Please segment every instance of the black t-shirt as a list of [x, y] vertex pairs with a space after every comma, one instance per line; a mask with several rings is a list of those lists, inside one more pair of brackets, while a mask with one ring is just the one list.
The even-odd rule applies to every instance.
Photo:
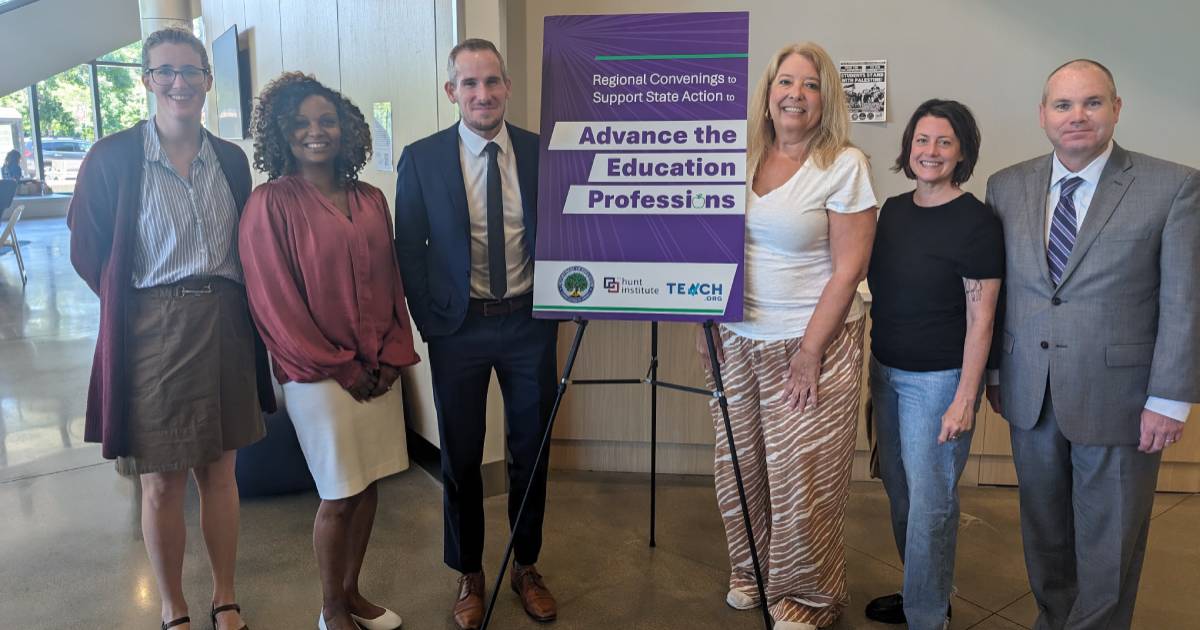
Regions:
[[913, 192], [889, 198], [881, 210], [867, 279], [872, 295], [872, 355], [885, 366], [910, 371], [934, 371], [961, 368], [966, 330], [966, 306], [963, 279], [1002, 278], [1004, 269], [1004, 247], [1001, 223], [991, 210], [969, 192], [945, 204], [934, 207], [919, 207], [913, 203]]

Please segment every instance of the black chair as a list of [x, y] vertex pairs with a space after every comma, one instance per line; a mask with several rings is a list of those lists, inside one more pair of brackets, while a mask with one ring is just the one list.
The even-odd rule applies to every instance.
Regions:
[[2, 218], [5, 212], [9, 209], [13, 202], [19, 183], [17, 180], [0, 180], [0, 218]]
[[235, 470], [240, 495], [246, 498], [285, 494], [315, 489], [315, 482], [309, 470], [292, 423], [280, 399], [279, 411], [265, 415], [266, 435], [263, 439], [238, 451]]

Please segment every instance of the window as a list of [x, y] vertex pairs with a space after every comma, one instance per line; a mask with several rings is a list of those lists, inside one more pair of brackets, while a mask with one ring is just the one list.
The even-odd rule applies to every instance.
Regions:
[[96, 114], [93, 101], [91, 68], [85, 64], [65, 71], [40, 82], [36, 86], [38, 121], [42, 144], [42, 172], [45, 181], [55, 193], [73, 193], [78, 172], [85, 152], [78, 150], [84, 140], [97, 139]]
[[[73, 191], [80, 164], [95, 140], [130, 126], [148, 116], [147, 95], [141, 83], [140, 61], [142, 42], [138, 41], [39, 82], [28, 89], [0, 98], [0, 146], [22, 144], [24, 177], [44, 179], [55, 193], [69, 193]], [[41, 154], [32, 138], [40, 136]]]
[[141, 82], [141, 67], [130, 67], [97, 65], [98, 92], [100, 101], [102, 136], [111, 134], [131, 126], [140, 120], [147, 117], [148, 108], [146, 92]]
[[38, 170], [32, 139], [32, 122], [29, 112], [29, 100], [28, 89], [0, 97], [0, 155], [5, 155], [12, 150], [17, 150], [21, 155], [20, 165], [22, 170], [22, 176], [26, 178], [36, 178]]

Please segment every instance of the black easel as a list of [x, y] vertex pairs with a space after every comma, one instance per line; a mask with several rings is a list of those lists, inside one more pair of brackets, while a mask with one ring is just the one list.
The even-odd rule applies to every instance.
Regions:
[[[712, 320], [704, 321], [704, 327], [715, 391], [683, 385], [658, 381], [658, 321], [651, 322], [651, 358], [646, 377], [639, 379], [591, 379], [571, 380], [570, 376], [588, 323], [584, 318], [574, 318], [577, 328], [557, 389], [556, 396], [533, 469], [537, 471], [546, 453], [555, 421], [568, 385], [650, 384], [651, 388], [651, 495], [649, 547], [655, 547], [657, 418], [657, 390], [659, 386], [681, 391], [715, 397], [721, 410], [730, 451], [744, 524], [747, 535], [765, 629], [771, 630], [773, 624], [766, 602], [765, 590], [741, 472], [736, 449], [715, 346]], [[525, 488], [515, 522], [512, 528], [481, 627], [487, 630], [512, 555], [515, 531], [523, 515], [533, 482], [531, 477], [530, 484]]]

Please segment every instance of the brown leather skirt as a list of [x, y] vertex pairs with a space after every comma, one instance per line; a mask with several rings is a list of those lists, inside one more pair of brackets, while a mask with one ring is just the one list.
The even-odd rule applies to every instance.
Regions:
[[265, 435], [257, 393], [253, 331], [243, 285], [221, 278], [187, 279], [175, 284], [131, 291], [127, 324], [129, 401], [127, 425], [130, 456], [118, 458], [116, 466], [120, 474], [131, 475], [187, 469], [215, 461], [226, 451], [249, 445]]

